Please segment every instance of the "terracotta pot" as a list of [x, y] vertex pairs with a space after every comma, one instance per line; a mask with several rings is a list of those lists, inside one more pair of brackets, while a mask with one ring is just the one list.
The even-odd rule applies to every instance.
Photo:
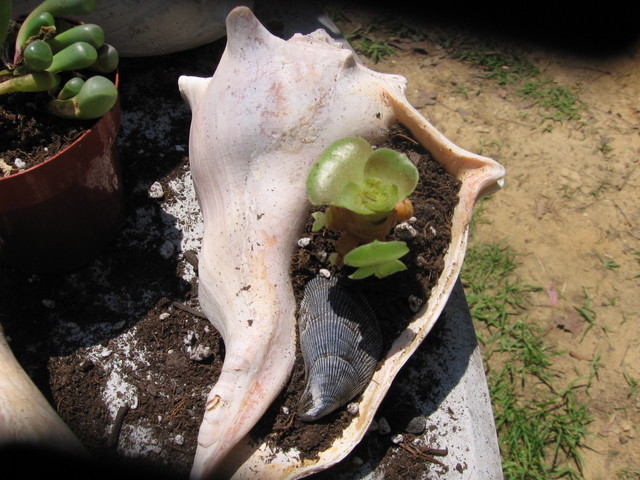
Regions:
[[40, 273], [64, 271], [81, 266], [97, 256], [113, 238], [120, 228], [122, 217], [122, 185], [118, 154], [115, 142], [120, 123], [120, 101], [97, 121], [94, 126], [66, 148], [43, 163], [19, 173], [0, 179], [0, 260], [20, 269]]

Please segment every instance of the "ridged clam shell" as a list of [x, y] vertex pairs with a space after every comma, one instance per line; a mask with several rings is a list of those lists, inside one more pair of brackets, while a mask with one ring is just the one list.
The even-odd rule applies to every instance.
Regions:
[[298, 416], [304, 421], [313, 421], [319, 419], [344, 405], [365, 389], [373, 374], [381, 355], [382, 341], [380, 330], [376, 316], [364, 296], [338, 281], [335, 277], [327, 278], [319, 276], [312, 279], [306, 286], [300, 309], [299, 328], [300, 345], [305, 366], [306, 386], [299, 403]]

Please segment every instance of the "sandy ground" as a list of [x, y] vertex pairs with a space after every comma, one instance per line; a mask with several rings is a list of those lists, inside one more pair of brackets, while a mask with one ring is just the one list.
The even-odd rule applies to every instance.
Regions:
[[[596, 56], [510, 38], [512, 46], [523, 49], [544, 77], [576, 93], [583, 108], [580, 121], [541, 122], [540, 108], [517, 94], [513, 88], [485, 78], [483, 71], [452, 58], [441, 42], [453, 34], [434, 23], [421, 50], [401, 50], [377, 63], [364, 59], [369, 67], [380, 71], [401, 74], [408, 79], [407, 97], [429, 121], [460, 147], [492, 157], [507, 167], [506, 186], [484, 204], [483, 221], [478, 224], [474, 240], [484, 242], [502, 241], [520, 256], [518, 273], [524, 283], [540, 287], [524, 315], [546, 328], [546, 341], [564, 352], [553, 360], [561, 382], [588, 375], [591, 361], [599, 356], [597, 378], [588, 395], [582, 394], [594, 418], [583, 453], [587, 480], [611, 479], [624, 469], [640, 469], [640, 392], [630, 395], [629, 379], [640, 379], [640, 214], [639, 108], [640, 88], [640, 44], [631, 43], [611, 54]], [[595, 324], [589, 330], [586, 320], [577, 313], [576, 307], [590, 307]], [[483, 33], [457, 30], [456, 35], [483, 39]]]

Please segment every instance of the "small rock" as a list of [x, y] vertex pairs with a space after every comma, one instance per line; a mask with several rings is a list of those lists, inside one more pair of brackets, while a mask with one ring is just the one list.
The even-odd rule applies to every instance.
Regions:
[[159, 315], [159, 320], [165, 320], [170, 317], [170, 313], [166, 312], [163, 313]]
[[331, 272], [327, 269], [320, 269], [319, 271], [319, 275], [323, 276], [323, 277], [327, 278], [331, 277]]
[[289, 415], [290, 413], [290, 411], [288, 407], [284, 406], [283, 406], [281, 410], [284, 415]]
[[418, 435], [422, 434], [426, 429], [427, 423], [427, 419], [423, 416], [416, 416], [410, 420], [405, 428], [405, 432]]
[[169, 240], [166, 240], [162, 245], [160, 248], [159, 252], [160, 256], [164, 259], [168, 259], [172, 257], [173, 256], [175, 251], [175, 247], [173, 243]]
[[183, 343], [188, 346], [193, 346], [196, 342], [198, 338], [197, 334], [192, 330], [188, 330], [187, 333], [183, 339]]
[[422, 299], [414, 295], [410, 295], [408, 299], [409, 305], [410, 308], [413, 313], [417, 313], [420, 309], [423, 303]]
[[357, 403], [353, 402], [352, 402], [347, 405], [347, 411], [349, 414], [354, 416], [358, 414], [359, 410], [359, 406]]
[[390, 433], [391, 429], [389, 424], [386, 418], [385, 417], [381, 417], [378, 421], [378, 432], [383, 435]]
[[14, 162], [14, 166], [18, 169], [23, 169], [26, 167], [26, 163], [23, 160], [19, 158], [15, 158], [13, 164]]
[[54, 309], [55, 307], [55, 301], [50, 299], [43, 299], [42, 302], [43, 306], [44, 306], [49, 309]]
[[198, 344], [189, 355], [190, 359], [197, 362], [201, 362], [211, 357], [213, 354], [211, 347], [202, 344]]
[[164, 191], [162, 186], [160, 182], [156, 181], [149, 187], [148, 192], [149, 197], [155, 199], [160, 199], [164, 197]]
[[394, 229], [395, 232], [401, 239], [406, 240], [416, 237], [418, 233], [416, 229], [408, 222], [402, 222], [397, 225]]
[[114, 331], [118, 331], [122, 329], [125, 325], [125, 320], [120, 320], [122, 321], [119, 321], [112, 326], [112, 330]]
[[184, 444], [184, 436], [180, 434], [177, 434], [173, 439], [173, 443], [176, 445], [180, 446]]
[[404, 441], [404, 437], [402, 434], [398, 434], [391, 437], [391, 439], [392, 443], [397, 444], [403, 443]]
[[299, 247], [303, 248], [308, 246], [310, 244], [311, 240], [309, 237], [302, 237], [304, 238], [300, 238], [297, 243]]

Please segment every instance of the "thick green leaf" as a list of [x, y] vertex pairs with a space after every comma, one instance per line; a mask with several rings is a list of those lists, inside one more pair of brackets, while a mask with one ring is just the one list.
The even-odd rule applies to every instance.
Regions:
[[312, 204], [319, 205], [334, 205], [336, 200], [340, 197], [344, 188], [350, 183], [360, 183], [362, 179], [362, 170], [367, 159], [372, 150], [368, 142], [360, 137], [348, 137], [332, 143], [320, 156], [312, 168], [307, 179], [307, 193]]
[[16, 52], [21, 50], [24, 46], [29, 37], [33, 35], [32, 24], [37, 16], [45, 12], [49, 13], [52, 17], [83, 14], [92, 12], [95, 8], [96, 4], [96, 0], [45, 0], [31, 11], [23, 23], [17, 35], [15, 47], [16, 47]]
[[53, 54], [49, 45], [44, 40], [36, 40], [27, 45], [23, 52], [24, 64], [29, 72], [37, 72], [45, 70], [52, 64]]
[[348, 276], [351, 279], [357, 280], [366, 278], [374, 274], [376, 270], [375, 271], [375, 266], [371, 266], [367, 267], [364, 267], [358, 268], [355, 272]]
[[94, 76], [86, 80], [79, 93], [70, 99], [62, 100], [54, 99], [47, 104], [47, 111], [52, 114], [65, 118], [90, 119], [98, 118], [108, 111], [115, 105], [118, 95], [117, 89], [113, 83], [105, 77], [99, 76]]
[[46, 71], [44, 72], [37, 72], [17, 77], [12, 78], [4, 82], [0, 83], [0, 94], [3, 94], [17, 92], [38, 92], [51, 90], [57, 87], [61, 79], [56, 75]]
[[383, 278], [401, 271], [408, 270], [405, 264], [398, 260], [392, 260], [390, 261], [370, 266], [360, 267], [348, 277], [351, 279], [363, 279], [375, 274], [376, 278]]
[[364, 173], [365, 177], [373, 177], [381, 179], [396, 186], [398, 199], [394, 203], [408, 196], [413, 192], [417, 185], [419, 176], [418, 170], [414, 164], [405, 154], [386, 148], [379, 148], [370, 155], [364, 167]]
[[356, 137], [349, 137], [335, 142], [324, 151], [312, 168], [307, 179], [307, 191], [310, 201], [318, 206], [323, 204], [342, 207], [361, 215], [368, 215], [385, 212], [390, 212], [399, 201], [411, 194], [417, 185], [418, 177], [417, 169], [407, 156], [393, 150], [384, 148], [373, 150], [366, 140]]
[[60, 51], [53, 56], [53, 60], [51, 66], [46, 70], [55, 73], [63, 71], [75, 71], [90, 67], [97, 60], [97, 52], [95, 48], [86, 42], [77, 42]]
[[407, 270], [407, 266], [399, 260], [395, 259], [388, 262], [385, 262], [377, 266], [375, 273], [376, 278], [383, 278], [392, 274], [402, 271]]
[[85, 82], [82, 78], [78, 77], [74, 77], [67, 81], [56, 97], [56, 98], [60, 100], [64, 100], [69, 99], [77, 95], [80, 91]]
[[48, 12], [41, 12], [35, 15], [29, 15], [21, 25], [18, 34], [17, 40], [15, 46], [15, 54], [18, 55], [20, 51], [24, 48], [29, 38], [39, 35], [41, 27], [54, 27], [55, 23], [54, 17]]
[[395, 260], [407, 254], [409, 249], [404, 241], [394, 241], [382, 242], [375, 239], [373, 242], [360, 246], [350, 251], [344, 258], [344, 264], [354, 267], [367, 267]]
[[48, 42], [54, 53], [56, 53], [77, 42], [85, 42], [89, 44], [97, 50], [103, 46], [104, 44], [105, 37], [103, 29], [99, 26], [94, 24], [81, 24], [63, 32], [48, 40]]
[[326, 216], [324, 212], [315, 212], [311, 214], [311, 215], [314, 220], [314, 222], [312, 226], [312, 232], [316, 232], [320, 230], [325, 226], [326, 222]]
[[104, 44], [97, 51], [98, 56], [96, 62], [89, 68], [93, 71], [101, 73], [110, 73], [116, 70], [119, 63], [119, 55], [115, 47], [108, 44]]

